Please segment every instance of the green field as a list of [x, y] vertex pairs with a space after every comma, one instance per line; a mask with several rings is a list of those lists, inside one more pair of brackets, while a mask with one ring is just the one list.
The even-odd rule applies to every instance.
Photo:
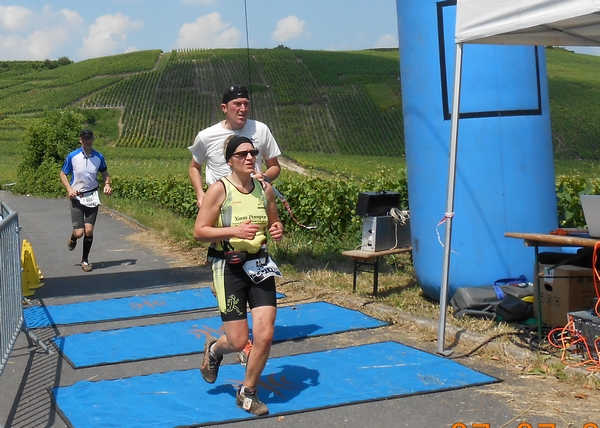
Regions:
[[[247, 51], [243, 49], [192, 50], [165, 52], [154, 50], [93, 59], [75, 63], [61, 61], [51, 64], [21, 61], [0, 62], [0, 185], [15, 181], [24, 133], [29, 123], [47, 108], [75, 108], [85, 115], [87, 124], [97, 135], [97, 147], [107, 154], [114, 174], [135, 176], [185, 174], [189, 160], [188, 147], [199, 130], [219, 120], [220, 92], [233, 82], [246, 82], [251, 89], [254, 116], [269, 124], [285, 155], [310, 169], [345, 175], [386, 174], [405, 168], [401, 91], [399, 83], [399, 60], [397, 50], [372, 50], [345, 52], [308, 51], [285, 49], [259, 49]], [[600, 89], [600, 58], [572, 53], [562, 49], [546, 49], [554, 146], [557, 175], [568, 174], [598, 175], [595, 163], [600, 157], [600, 113], [597, 100]]]

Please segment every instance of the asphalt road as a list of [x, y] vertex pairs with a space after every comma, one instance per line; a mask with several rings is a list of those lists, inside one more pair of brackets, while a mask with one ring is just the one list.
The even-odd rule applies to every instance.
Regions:
[[[0, 192], [0, 200], [19, 213], [21, 237], [31, 243], [38, 265], [44, 276], [44, 286], [36, 290], [32, 302], [50, 305], [171, 290], [210, 286], [210, 272], [204, 267], [182, 265], [175, 253], [169, 255], [159, 254], [132, 237], [140, 233], [136, 226], [103, 209], [98, 218], [90, 261], [94, 266], [93, 272], [85, 273], [80, 269], [81, 244], [72, 252], [67, 251], [67, 242], [71, 229], [67, 199], [35, 198]], [[455, 427], [487, 426], [492, 428], [515, 427], [524, 422], [534, 427], [553, 422], [559, 426], [584, 426], [585, 414], [567, 420], [543, 409], [535, 412], [539, 399], [535, 396], [535, 389], [524, 396], [510, 397], [511, 391], [523, 395], [522, 379], [514, 373], [478, 359], [464, 358], [461, 363], [501, 379], [502, 383], [450, 391], [350, 405], [314, 411], [302, 411], [287, 416], [261, 418], [216, 426], [243, 427]], [[0, 379], [0, 427], [68, 427], [51, 403], [49, 388], [70, 385], [84, 379], [112, 379], [198, 367], [201, 355], [197, 354], [73, 370], [56, 351], [50, 355], [29, 344], [25, 335], [20, 333], [7, 365]], [[271, 357], [299, 354], [358, 344], [390, 340], [402, 342], [403, 330], [390, 326], [377, 329], [278, 343], [273, 346]], [[208, 311], [140, 319], [35, 329], [34, 333], [47, 344], [53, 336], [190, 319], [202, 316], [215, 316], [217, 312]], [[419, 347], [431, 352], [435, 351], [435, 344], [427, 341]], [[223, 364], [233, 364], [235, 356], [227, 356]], [[580, 425], [565, 425], [564, 421], [575, 422]], [[323, 367], [322, 370], [335, 370], [335, 367]]]

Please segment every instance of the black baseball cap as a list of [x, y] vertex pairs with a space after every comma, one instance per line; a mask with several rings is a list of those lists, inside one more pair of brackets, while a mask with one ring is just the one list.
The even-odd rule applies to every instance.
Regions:
[[94, 136], [93, 131], [89, 129], [85, 129], [81, 131], [79, 136], [81, 137], [79, 138], [93, 138]]
[[249, 93], [246, 87], [242, 86], [236, 86], [232, 86], [223, 94], [222, 103], [226, 104], [230, 101], [239, 98], [245, 98], [249, 99]]

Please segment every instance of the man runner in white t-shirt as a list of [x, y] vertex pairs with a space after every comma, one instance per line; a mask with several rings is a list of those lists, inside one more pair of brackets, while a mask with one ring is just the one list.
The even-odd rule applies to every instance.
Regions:
[[[273, 181], [279, 176], [281, 169], [277, 158], [281, 152], [270, 130], [264, 123], [248, 118], [250, 107], [248, 90], [242, 86], [231, 86], [223, 95], [221, 109], [225, 116], [224, 120], [201, 131], [197, 135], [192, 146], [188, 147], [192, 154], [192, 160], [189, 167], [188, 173], [196, 194], [198, 207], [201, 206], [204, 196], [202, 169], [202, 165], [206, 165], [206, 174], [205, 181], [208, 186], [231, 173], [230, 167], [226, 163], [224, 155], [224, 142], [232, 133], [252, 139], [253, 144], [259, 151], [256, 161], [257, 171], [254, 178], [268, 182]], [[265, 172], [260, 171], [263, 158], [267, 168]]]

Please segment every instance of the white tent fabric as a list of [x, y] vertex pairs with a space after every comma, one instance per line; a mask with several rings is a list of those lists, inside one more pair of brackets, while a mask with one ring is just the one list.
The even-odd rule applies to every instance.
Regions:
[[457, 0], [455, 39], [456, 45], [455, 68], [449, 154], [448, 185], [446, 212], [446, 226], [444, 248], [443, 268], [440, 290], [440, 313], [438, 329], [438, 353], [447, 355], [449, 352], [444, 349], [448, 283], [450, 264], [451, 242], [457, 156], [462, 68], [463, 44], [491, 44], [553, 46], [600, 46], [600, 0]]
[[600, 45], [600, 0], [457, 0], [456, 43], [499, 44], [551, 46], [593, 46]]

